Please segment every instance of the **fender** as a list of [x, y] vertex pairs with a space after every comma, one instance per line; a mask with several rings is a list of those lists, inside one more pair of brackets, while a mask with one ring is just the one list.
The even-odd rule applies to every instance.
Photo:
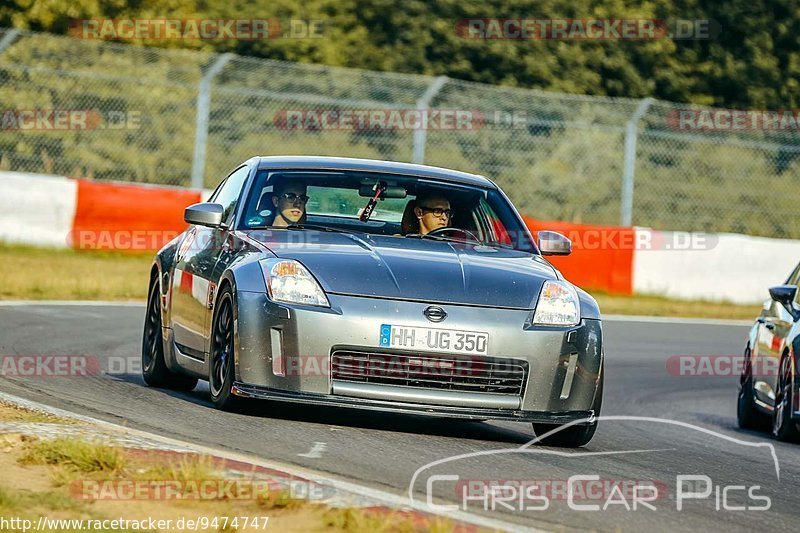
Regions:
[[154, 266], [158, 269], [159, 283], [159, 290], [162, 297], [162, 302], [166, 302], [162, 307], [162, 326], [171, 330], [171, 281], [177, 250], [185, 235], [185, 233], [178, 236], [163, 247], [156, 255], [154, 261]]
[[581, 319], [588, 319], [601, 320], [601, 316], [598, 304], [594, 298], [590, 294], [576, 286], [573, 285], [578, 293], [580, 304]]
[[751, 360], [758, 355], [758, 334], [759, 324], [755, 323], [751, 328], [748, 334], [747, 340], [747, 344], [750, 348], [751, 354]]

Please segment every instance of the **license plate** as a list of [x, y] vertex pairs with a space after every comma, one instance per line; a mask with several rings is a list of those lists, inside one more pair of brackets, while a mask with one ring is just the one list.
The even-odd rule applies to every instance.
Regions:
[[430, 328], [384, 324], [380, 328], [380, 347], [407, 349], [481, 355], [486, 355], [488, 351], [488, 333], [482, 332]]

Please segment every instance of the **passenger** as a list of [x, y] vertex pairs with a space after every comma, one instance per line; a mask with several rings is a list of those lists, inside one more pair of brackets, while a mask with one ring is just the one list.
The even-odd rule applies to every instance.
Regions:
[[277, 212], [272, 223], [272, 227], [286, 227], [293, 224], [302, 223], [306, 217], [306, 205], [309, 199], [306, 193], [307, 189], [305, 185], [301, 183], [285, 183], [276, 187], [272, 197], [272, 200]]

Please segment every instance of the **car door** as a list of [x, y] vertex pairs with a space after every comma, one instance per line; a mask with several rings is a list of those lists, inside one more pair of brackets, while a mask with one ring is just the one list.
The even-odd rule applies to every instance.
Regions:
[[206, 338], [207, 322], [215, 287], [214, 268], [223, 251], [236, 211], [236, 207], [250, 172], [249, 166], [242, 166], [229, 175], [208, 201], [223, 205], [223, 227], [213, 228], [196, 225], [190, 227], [177, 252], [172, 287], [172, 324], [176, 346], [183, 354], [198, 360], [204, 360], [207, 347]]
[[[793, 317], [781, 304], [769, 298], [765, 303], [761, 314], [757, 320], [758, 324], [757, 351], [759, 360], [757, 366], [754, 370], [754, 388], [758, 399], [769, 405], [774, 405], [774, 392], [777, 385], [779, 361], [784, 349], [787, 337], [794, 323]], [[800, 281], [800, 265], [798, 265], [786, 281], [786, 284], [797, 286]]]

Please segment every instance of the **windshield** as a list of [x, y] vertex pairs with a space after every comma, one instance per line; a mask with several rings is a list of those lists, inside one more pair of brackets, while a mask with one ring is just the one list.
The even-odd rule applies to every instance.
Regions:
[[259, 171], [249, 194], [239, 228], [246, 230], [272, 228], [303, 229], [356, 232], [402, 238], [429, 239], [467, 242], [472, 244], [514, 249], [538, 254], [530, 234], [506, 199], [496, 190], [409, 176], [369, 172], [333, 171]]

